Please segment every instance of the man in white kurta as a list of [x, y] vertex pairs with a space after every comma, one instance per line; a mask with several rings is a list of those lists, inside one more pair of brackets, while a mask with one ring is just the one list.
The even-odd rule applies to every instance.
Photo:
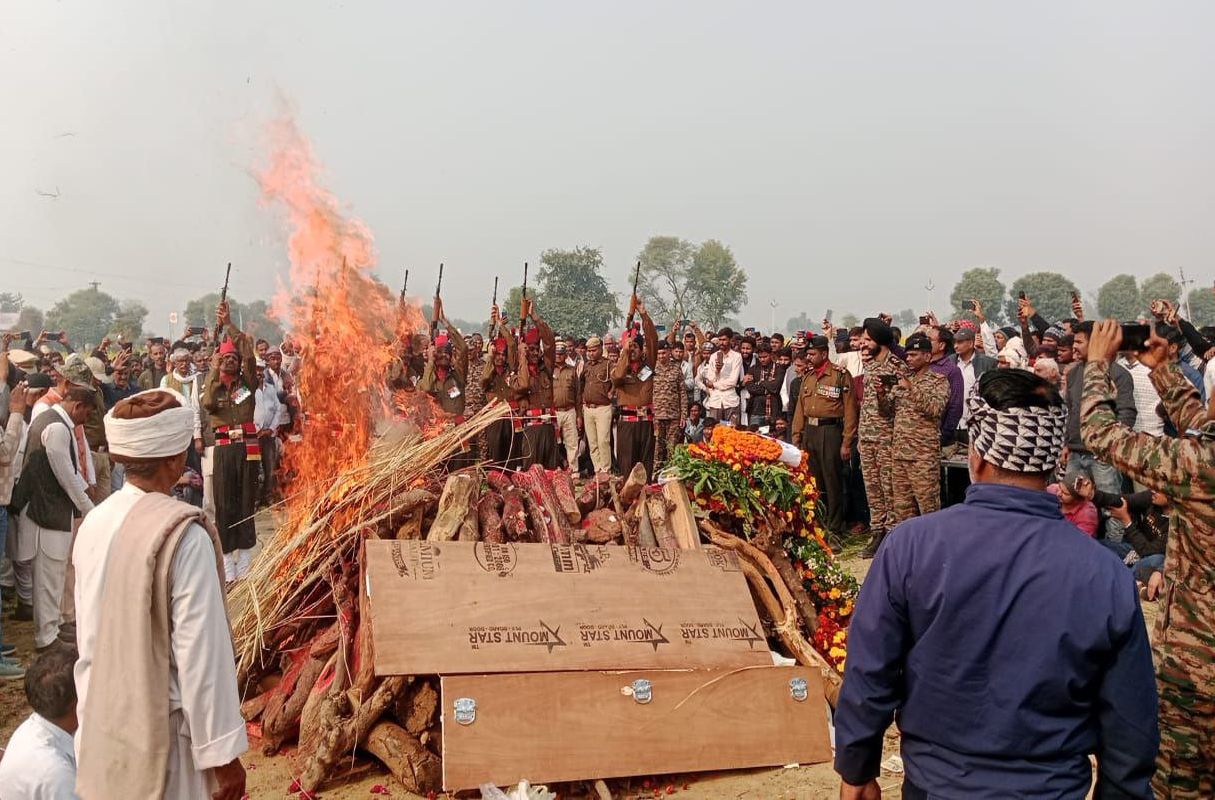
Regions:
[[[192, 522], [172, 556], [170, 588], [169, 729], [171, 733], [166, 798], [211, 798], [216, 786], [214, 769], [231, 766], [249, 748], [237, 690], [234, 654], [212, 540], [202, 526]], [[96, 507], [81, 526], [73, 554], [76, 572], [77, 639], [80, 656], [75, 671], [83, 734], [91, 669], [97, 650], [106, 644], [98, 641], [105, 590], [108, 551], [132, 507], [146, 494], [128, 466], [127, 484]], [[165, 443], [114, 423], [112, 410], [105, 419], [111, 453], [119, 457], [156, 458], [173, 449], [183, 453], [193, 440], [192, 413], [178, 416], [174, 429], [163, 432]], [[78, 755], [90, 746], [80, 734], [76, 742]], [[154, 392], [166, 392], [162, 389], [134, 395], [120, 404]], [[187, 409], [189, 402], [177, 395]]]
[[[23, 482], [26, 495], [54, 493], [68, 500], [46, 517], [35, 508], [36, 502], [22, 501], [23, 509], [17, 520], [17, 536], [14, 561], [32, 571], [32, 601], [35, 626], [34, 641], [36, 647], [42, 649], [53, 645], [59, 634], [61, 615], [60, 611], [70, 552], [74, 520], [90, 512], [94, 506], [86, 492], [87, 486], [73, 430], [92, 405], [91, 390], [76, 386], [66, 398], [50, 407], [31, 422], [30, 433], [38, 441], [26, 443], [24, 471], [14, 494], [23, 495]], [[49, 473], [33, 470], [32, 462], [44, 457], [50, 468]]]

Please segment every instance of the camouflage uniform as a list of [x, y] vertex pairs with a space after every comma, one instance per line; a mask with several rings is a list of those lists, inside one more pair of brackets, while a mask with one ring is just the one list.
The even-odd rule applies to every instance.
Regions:
[[[1153, 785], [1157, 798], [1215, 798], [1215, 440], [1206, 439], [1155, 437], [1118, 424], [1115, 415], [1116, 388], [1110, 378], [1108, 365], [1089, 361], [1085, 371], [1081, 408], [1081, 434], [1085, 446], [1096, 456], [1148, 488], [1166, 494], [1171, 502], [1170, 529], [1164, 573], [1166, 581], [1163, 612], [1158, 619], [1154, 641], [1159, 697], [1161, 742]], [[1214, 434], [1198, 395], [1175, 362], [1154, 368], [1149, 376], [1169, 416], [1179, 430], [1204, 427]]]
[[950, 387], [948, 379], [926, 368], [909, 376], [910, 388], [894, 387], [895, 416], [892, 449], [894, 464], [892, 485], [895, 523], [917, 516], [930, 513], [940, 509], [940, 423], [950, 397]]
[[[482, 352], [469, 353], [469, 361], [466, 373], [471, 379], [466, 381], [465, 394], [465, 413], [469, 418], [487, 405], [486, 392], [479, 378], [483, 372], [485, 360]], [[487, 452], [485, 432], [483, 431], [476, 438], [472, 444], [475, 458], [481, 458]]]
[[655, 469], [660, 471], [676, 446], [682, 427], [682, 421], [686, 418], [688, 402], [681, 363], [668, 358], [664, 360], [660, 358], [655, 368], [653, 400], [655, 423], [656, 448], [655, 453]]
[[907, 370], [906, 363], [891, 353], [885, 356], [873, 359], [865, 367], [858, 436], [863, 478], [870, 507], [871, 529], [876, 537], [884, 536], [894, 524], [893, 497], [893, 456], [892, 452], [894, 408], [888, 389], [885, 401], [879, 402], [877, 385], [882, 375], [902, 376]]

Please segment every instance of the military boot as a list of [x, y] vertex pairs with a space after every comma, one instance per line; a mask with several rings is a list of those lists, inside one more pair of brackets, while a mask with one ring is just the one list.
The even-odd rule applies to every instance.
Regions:
[[870, 540], [862, 552], [862, 558], [869, 559], [874, 557], [882, 541], [886, 535], [886, 531], [874, 530]]

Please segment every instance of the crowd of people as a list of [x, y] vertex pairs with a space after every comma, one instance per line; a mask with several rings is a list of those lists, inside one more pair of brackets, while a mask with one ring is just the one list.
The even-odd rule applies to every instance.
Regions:
[[[1047, 320], [1022, 296], [1015, 326], [994, 328], [976, 300], [969, 318], [943, 322], [930, 311], [907, 333], [881, 313], [845, 330], [825, 320], [817, 331], [705, 330], [690, 320], [660, 326], [634, 295], [623, 331], [584, 337], [555, 332], [527, 298], [511, 323], [495, 305], [487, 331], [459, 331], [436, 298], [431, 334], [405, 334], [395, 342], [385, 390], [429, 396], [435, 414], [457, 423], [495, 401], [513, 410], [453, 457], [449, 465], [564, 468], [578, 475], [628, 474], [639, 464], [655, 482], [678, 444], [703, 442], [717, 424], [744, 427], [804, 449], [821, 494], [823, 526], [836, 540], [867, 533], [864, 556], [877, 557], [858, 606], [840, 709], [837, 766], [852, 797], [870, 797], [884, 729], [899, 711], [912, 796], [955, 796], [946, 787], [994, 785], [1030, 797], [1026, 774], [1063, 791], [1078, 779], [1078, 756], [1097, 752], [1103, 779], [1132, 797], [1147, 796], [1153, 761], [1160, 796], [1212, 796], [1215, 765], [1215, 465], [1215, 330], [1192, 326], [1171, 302], [1155, 301], [1143, 341], [1121, 348], [1119, 326], [1087, 321], [1077, 299], [1069, 319]], [[0, 590], [14, 617], [35, 622], [34, 659], [3, 643], [0, 678], [24, 679], [34, 713], [12, 740], [41, 772], [0, 761], [0, 775], [62, 786], [59, 796], [70, 797], [73, 785], [117, 786], [128, 780], [172, 797], [241, 796], [240, 755], [245, 746], [223, 604], [223, 589], [249, 572], [257, 504], [273, 502], [283, 478], [278, 456], [307, 414], [295, 383], [302, 357], [289, 339], [275, 345], [240, 332], [221, 303], [213, 330], [192, 329], [179, 341], [149, 340], [142, 352], [110, 339], [77, 353], [63, 334], [5, 335], [0, 356], [0, 409], [7, 410], [0, 456]], [[113, 743], [124, 679], [171, 698], [163, 711], [176, 733], [164, 743], [136, 725], [129, 750]], [[1138, 582], [1143, 597], [1168, 604], [1156, 639], [1160, 730], [1156, 732], [1156, 687], [1132, 703], [1152, 667], [1141, 611], [1117, 593]], [[1043, 626], [1034, 616], [1059, 609], [1025, 604], [1024, 587], [1067, 586], [1094, 569], [1089, 598], [1040, 591], [1040, 597], [1085, 605]], [[974, 607], [935, 627], [961, 587], [972, 593]], [[153, 620], [123, 611], [141, 589], [154, 596]], [[957, 481], [975, 483], [963, 503], [934, 516]], [[130, 675], [110, 644], [117, 640], [137, 649]], [[1125, 703], [1110, 714], [1134, 730], [1109, 733], [1103, 703]], [[1002, 618], [1019, 653], [994, 645]], [[959, 695], [931, 687], [941, 678], [967, 684]], [[161, 775], [132, 763], [148, 757], [170, 765]], [[1006, 738], [1019, 725], [1041, 732], [1034, 741]], [[1029, 773], [995, 766], [1015, 751]], [[911, 575], [934, 575], [906, 597]], [[1052, 660], [1055, 672], [1047, 683], [1033, 682]], [[947, 698], [966, 710], [941, 715]], [[1022, 625], [1044, 630], [1028, 644]], [[1084, 698], [1066, 697], [1073, 678]], [[986, 686], [1009, 687], [994, 700]]]

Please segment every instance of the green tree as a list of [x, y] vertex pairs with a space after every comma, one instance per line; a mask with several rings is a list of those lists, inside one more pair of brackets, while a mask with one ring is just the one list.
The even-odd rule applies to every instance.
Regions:
[[1140, 314], [1143, 306], [1139, 289], [1135, 277], [1129, 274], [1120, 274], [1111, 278], [1100, 287], [1097, 296], [1097, 308], [1100, 318], [1114, 318], [1120, 320], [1133, 320]]
[[536, 309], [555, 332], [577, 336], [603, 335], [622, 314], [617, 299], [611, 291], [603, 274], [603, 261], [601, 249], [579, 246], [572, 250], [550, 249], [543, 252], [537, 276]]
[[46, 326], [52, 330], [64, 330], [75, 347], [80, 348], [97, 345], [110, 330], [119, 311], [119, 302], [110, 295], [95, 288], [77, 290], [54, 305], [46, 315]]
[[[697, 250], [693, 244], [677, 237], [669, 236], [655, 236], [650, 239], [638, 256], [641, 263], [638, 292], [652, 314], [661, 319], [690, 319], [694, 311], [693, 302], [695, 295], [690, 275]], [[631, 289], [633, 279], [633, 269], [626, 278]]]
[[125, 300], [120, 302], [118, 310], [107, 333], [113, 338], [120, 334], [126, 341], [137, 342], [144, 338], [143, 326], [149, 311], [144, 305], [136, 301]]
[[1158, 299], [1168, 300], [1175, 304], [1179, 303], [1182, 292], [1182, 286], [1172, 276], [1165, 272], [1161, 272], [1144, 279], [1141, 285], [1141, 307], [1134, 316], [1149, 313], [1149, 308], [1151, 301]]
[[691, 291], [691, 302], [695, 314], [701, 322], [715, 328], [727, 321], [730, 316], [738, 312], [747, 301], [747, 275], [737, 264], [734, 256], [729, 247], [716, 240], [711, 239], [702, 243], [695, 251], [688, 274]]
[[847, 313], [840, 319], [839, 326], [845, 329], [850, 329], [853, 327], [859, 326], [861, 321], [854, 313]]
[[[216, 309], [219, 303], [220, 297], [219, 292], [212, 292], [188, 302], [184, 311], [185, 323], [188, 326], [200, 327], [204, 326], [210, 328], [214, 326]], [[239, 321], [238, 311], [241, 305], [230, 294], [228, 298], [231, 314], [234, 321]]]
[[[1045, 271], [1026, 274], [1014, 281], [1009, 290], [1010, 296], [1006, 311], [1009, 320], [1016, 320], [1018, 293], [1024, 292], [1038, 313], [1049, 322], [1053, 322], [1071, 317], [1071, 300], [1073, 292], [1078, 294], [1078, 289], [1072, 281], [1058, 273]], [[985, 309], [989, 314], [992, 310]]]
[[1215, 290], [1208, 288], [1194, 288], [1187, 294], [1191, 317], [1190, 321], [1197, 326], [1204, 326], [1215, 325]]
[[999, 269], [990, 267], [975, 267], [964, 272], [952, 291], [950, 297], [954, 318], [977, 320], [971, 309], [970, 301], [975, 298], [979, 301], [989, 322], [996, 326], [1003, 320], [1006, 287], [999, 279]]
[[30, 331], [35, 337], [45, 327], [45, 317], [42, 311], [30, 305], [25, 305], [20, 309], [16, 329], [19, 331]]
[[0, 313], [17, 313], [21, 311], [24, 305], [23, 297], [20, 293], [6, 292], [0, 292]]
[[919, 315], [912, 309], [904, 309], [892, 315], [893, 325], [902, 329], [905, 334], [909, 334], [919, 325]]
[[800, 330], [808, 330], [812, 328], [814, 324], [809, 318], [808, 314], [803, 311], [798, 316], [789, 318], [784, 329], [784, 333], [791, 335]]

